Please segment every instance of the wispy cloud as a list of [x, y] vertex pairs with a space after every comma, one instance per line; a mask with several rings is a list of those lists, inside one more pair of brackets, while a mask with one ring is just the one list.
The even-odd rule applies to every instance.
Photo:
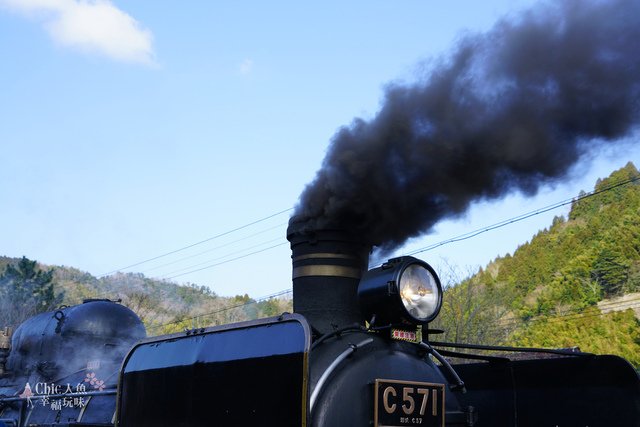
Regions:
[[243, 60], [239, 67], [239, 70], [242, 75], [246, 75], [250, 74], [253, 69], [254, 63], [252, 60], [247, 58]]
[[0, 5], [35, 18], [42, 23], [56, 43], [87, 52], [97, 52], [119, 61], [138, 63], [150, 65], [154, 64], [153, 39], [153, 34], [132, 17], [115, 6], [108, 0], [0, 0]]

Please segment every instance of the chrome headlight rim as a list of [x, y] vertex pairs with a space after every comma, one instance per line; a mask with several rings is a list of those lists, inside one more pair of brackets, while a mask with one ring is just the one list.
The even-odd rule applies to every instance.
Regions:
[[[443, 292], [441, 283], [435, 271], [430, 265], [423, 261], [412, 257], [402, 257], [406, 259], [397, 270], [396, 281], [397, 295], [398, 303], [405, 316], [411, 320], [411, 323], [422, 324], [426, 324], [434, 320], [438, 315], [442, 305]], [[421, 276], [426, 282], [415, 282], [416, 276]]]

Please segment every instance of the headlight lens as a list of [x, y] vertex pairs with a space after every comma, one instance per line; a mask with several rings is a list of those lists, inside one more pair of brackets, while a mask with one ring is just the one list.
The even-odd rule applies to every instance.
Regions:
[[419, 264], [410, 264], [402, 273], [399, 282], [401, 300], [405, 308], [409, 314], [418, 320], [424, 320], [430, 318], [436, 311], [439, 307], [439, 290], [434, 277], [426, 268]]

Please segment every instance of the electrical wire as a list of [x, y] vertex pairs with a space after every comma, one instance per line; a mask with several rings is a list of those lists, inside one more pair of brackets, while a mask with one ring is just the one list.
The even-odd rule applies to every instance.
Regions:
[[[277, 225], [257, 232], [221, 245], [219, 245], [209, 249], [195, 254], [180, 258], [176, 260], [155, 266], [156, 267], [151, 268], [141, 271], [141, 273], [146, 273], [152, 271], [157, 270], [163, 267], [176, 264], [183, 261], [197, 257], [204, 254], [209, 253], [214, 251], [234, 244], [257, 236], [265, 233], [279, 228], [288, 223], [289, 222], [278, 223]], [[172, 274], [171, 272], [165, 274]], [[213, 260], [209, 260], [208, 262]]]
[[[541, 214], [600, 194], [612, 190], [616, 188], [636, 182], [640, 180], [640, 176], [636, 176], [629, 179], [611, 185], [602, 189], [574, 197], [570, 199], [566, 199], [556, 203], [501, 221], [497, 223], [474, 230], [427, 246], [404, 254], [406, 256], [410, 256], [429, 251], [448, 244], [470, 239], [479, 235]], [[382, 264], [383, 260], [376, 260], [372, 265], [377, 266]]]
[[615, 312], [624, 311], [628, 309], [633, 309], [640, 308], [640, 299], [630, 301], [626, 301], [621, 303], [602, 303], [593, 307], [598, 309], [600, 313], [584, 313], [584, 309], [577, 308], [565, 314], [547, 315], [539, 315], [526, 319], [516, 318], [504, 320], [498, 320], [493, 323], [505, 329], [519, 325], [541, 321], [545, 321], [548, 323], [554, 323], [592, 317], [603, 316]]
[[[532, 217], [602, 193], [633, 182], [640, 180], [640, 176], [636, 176], [629, 179], [590, 193], [561, 201], [545, 207], [519, 215], [491, 225], [462, 234], [404, 254], [405, 255], [414, 255], [432, 250], [444, 245], [469, 239], [479, 235]], [[100, 278], [119, 271], [124, 270], [156, 260], [230, 234], [292, 210], [294, 208], [289, 208], [252, 222], [178, 249], [102, 274], [98, 276]], [[199, 271], [262, 252], [262, 251], [257, 251], [200, 269], [167, 278], [169, 279]], [[214, 250], [216, 248], [208, 250], [145, 270], [150, 271], [207, 253]], [[371, 265], [377, 265], [381, 264], [382, 260], [377, 260]], [[261, 233], [259, 232], [245, 238], [236, 240], [235, 242], [248, 238]], [[218, 259], [223, 258], [230, 255], [215, 258]], [[226, 244], [218, 247], [228, 246]], [[273, 248], [271, 247], [264, 250]]]
[[292, 207], [254, 221], [227, 231], [213, 236], [200, 241], [166, 253], [132, 264], [104, 273], [97, 277], [100, 278], [124, 270], [150, 262], [185, 250], [222, 237], [238, 231], [267, 220], [290, 211], [294, 208]]
[[227, 254], [216, 258], [211, 259], [195, 264], [176, 270], [171, 271], [164, 274], [161, 278], [176, 277], [171, 275], [195, 268], [206, 264], [233, 256], [246, 251], [252, 249], [272, 243], [278, 241], [282, 243], [282, 236], [274, 239], [264, 242], [233, 252]]
[[243, 303], [231, 306], [226, 307], [207, 313], [201, 314], [194, 316], [173, 321], [158, 325], [153, 325], [148, 328], [151, 329], [157, 329], [168, 326], [181, 323], [187, 321], [193, 321], [198, 319], [211, 316], [225, 312], [231, 310], [262, 302], [268, 300], [286, 295], [292, 293], [292, 289], [285, 289], [269, 295], [265, 296]]
[[284, 242], [259, 250], [249, 253], [227, 260], [223, 261], [204, 267], [196, 269], [190, 271], [165, 278], [166, 280], [170, 280], [179, 277], [207, 269], [211, 268], [231, 262], [244, 258], [260, 253], [282, 246], [289, 242]]
[[640, 298], [621, 302], [617, 301], [602, 302], [594, 306], [599, 312], [584, 312], [584, 308], [576, 308], [565, 314], [547, 315], [540, 315], [525, 319], [519, 318], [505, 319], [499, 319], [489, 322], [500, 330], [509, 330], [521, 325], [533, 324], [538, 322], [555, 323], [569, 322], [574, 320], [605, 316], [617, 312], [622, 312], [631, 309], [640, 309]]

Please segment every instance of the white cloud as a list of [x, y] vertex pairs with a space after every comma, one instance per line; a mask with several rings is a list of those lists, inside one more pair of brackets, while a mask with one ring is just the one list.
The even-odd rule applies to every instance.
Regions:
[[139, 22], [129, 15], [116, 7], [108, 0], [0, 0], [0, 4], [10, 9], [27, 14], [41, 20], [53, 39], [61, 45], [88, 52], [97, 52], [119, 61], [149, 64], [154, 64], [153, 41], [152, 33], [141, 26]]
[[254, 64], [252, 60], [247, 58], [243, 60], [239, 67], [239, 70], [242, 75], [248, 75], [252, 71]]

